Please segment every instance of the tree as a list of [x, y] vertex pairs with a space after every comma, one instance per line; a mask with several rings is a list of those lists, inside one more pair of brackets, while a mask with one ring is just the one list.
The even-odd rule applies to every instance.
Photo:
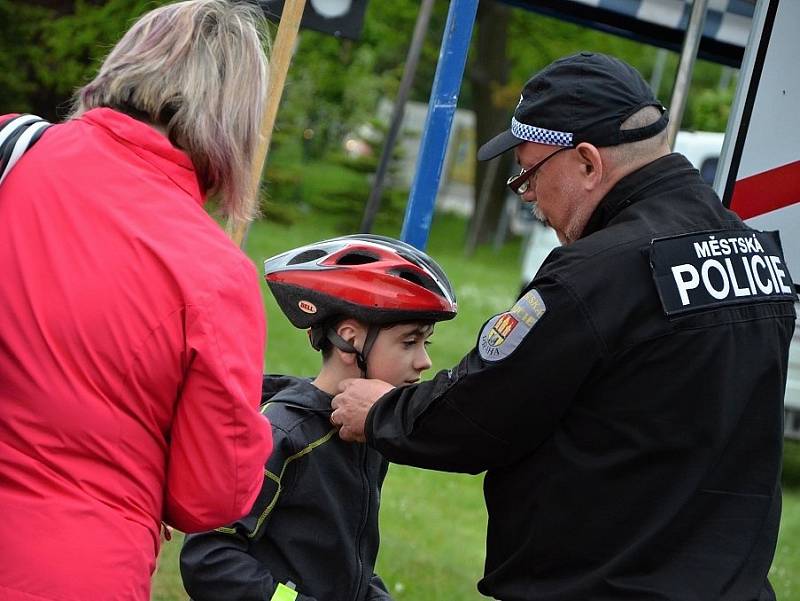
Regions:
[[[473, 59], [469, 73], [476, 118], [476, 138], [480, 144], [508, 127], [510, 110], [513, 106], [508, 87], [509, 70], [508, 50], [510, 7], [494, 2], [480, 4], [477, 19], [477, 32], [473, 48]], [[507, 153], [499, 159], [499, 166], [488, 170], [488, 163], [476, 162], [474, 196], [476, 204], [470, 224], [470, 239], [482, 243], [487, 242], [491, 237], [505, 204], [506, 190], [502, 184], [508, 176], [512, 157]], [[487, 177], [492, 177], [492, 181], [486, 182]], [[485, 203], [484, 207], [478, 205]]]
[[50, 120], [57, 120], [68, 112], [70, 99], [76, 88], [89, 81], [103, 57], [129, 26], [136, 17], [160, 4], [165, 0], [111, 0], [97, 5], [83, 0], [73, 2], [40, 2], [39, 5], [0, 0], [0, 97], [0, 114], [10, 112], [32, 112]]

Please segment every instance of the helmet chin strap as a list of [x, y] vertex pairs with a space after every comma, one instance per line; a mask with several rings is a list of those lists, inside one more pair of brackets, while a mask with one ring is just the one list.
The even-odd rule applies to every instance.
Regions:
[[357, 364], [361, 372], [362, 378], [367, 378], [367, 358], [381, 329], [378, 325], [370, 325], [361, 351], [341, 337], [333, 328], [328, 328], [326, 332], [326, 336], [330, 342], [340, 350], [347, 353], [355, 354]]

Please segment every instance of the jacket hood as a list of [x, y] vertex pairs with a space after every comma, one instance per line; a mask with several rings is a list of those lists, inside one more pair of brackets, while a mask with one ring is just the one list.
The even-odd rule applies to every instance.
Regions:
[[319, 389], [312, 384], [312, 378], [282, 375], [264, 374], [263, 379], [261, 403], [272, 402], [282, 402], [317, 411], [322, 410], [330, 412], [330, 403], [333, 397], [329, 394]]

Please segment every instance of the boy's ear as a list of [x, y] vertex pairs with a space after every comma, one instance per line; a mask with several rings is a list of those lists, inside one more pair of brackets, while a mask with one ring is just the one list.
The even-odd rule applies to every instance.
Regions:
[[[336, 333], [347, 342], [360, 351], [363, 347], [364, 342], [366, 335], [366, 327], [358, 321], [351, 318], [347, 318], [340, 322], [336, 327]], [[354, 357], [351, 353], [344, 353]]]

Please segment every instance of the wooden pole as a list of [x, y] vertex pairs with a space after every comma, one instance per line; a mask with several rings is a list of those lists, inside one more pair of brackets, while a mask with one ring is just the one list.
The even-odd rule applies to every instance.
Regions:
[[[282, 12], [275, 41], [270, 58], [270, 71], [265, 108], [260, 129], [260, 143], [254, 156], [252, 169], [253, 189], [257, 199], [260, 192], [260, 185], [263, 169], [268, 152], [280, 102], [306, 2], [306, 0], [286, 0]], [[229, 220], [227, 227], [229, 234], [234, 242], [242, 248], [251, 222]]]
[[667, 130], [668, 134], [668, 140], [670, 148], [674, 148], [675, 141], [682, 122], [691, 83], [692, 74], [703, 32], [707, 10], [708, 0], [693, 0], [692, 9], [684, 38], [683, 45], [669, 107], [670, 118]]

